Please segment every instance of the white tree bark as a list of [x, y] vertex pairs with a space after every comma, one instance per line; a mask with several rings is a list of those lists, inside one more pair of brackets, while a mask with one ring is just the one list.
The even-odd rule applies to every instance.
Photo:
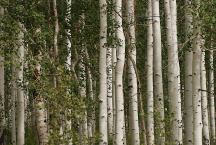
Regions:
[[[17, 50], [18, 52], [18, 59], [19, 65], [17, 69], [17, 87], [18, 85], [17, 94], [17, 144], [20, 145], [24, 145], [25, 135], [25, 128], [24, 124], [25, 120], [25, 101], [24, 97], [23, 80], [23, 75], [24, 57], [24, 34], [21, 30], [18, 36], [18, 45], [19, 45]], [[20, 22], [19, 25], [21, 29], [23, 26]]]
[[[210, 107], [209, 105], [210, 115], [210, 125], [211, 139], [212, 143], [215, 143], [216, 138], [215, 131], [215, 103], [214, 88], [214, 69], [213, 62], [214, 58], [213, 54], [213, 50], [211, 50], [210, 49], [209, 62], [210, 62], [209, 77], [208, 82], [209, 80], [209, 93], [210, 105], [209, 103]], [[212, 49], [212, 47], [210, 48]]]
[[[202, 54], [201, 63], [201, 89], [202, 105], [202, 115], [203, 127], [202, 132], [203, 130], [203, 143], [204, 145], [208, 145], [210, 144], [209, 131], [208, 112], [208, 106], [207, 93], [206, 80], [206, 76], [205, 59], [205, 52], [203, 49], [201, 56]], [[204, 45], [203, 43], [202, 46]]]
[[161, 35], [160, 20], [159, 5], [159, 1], [157, 0], [152, 0], [152, 10], [153, 28], [153, 39], [154, 39], [153, 44], [153, 48], [154, 54], [153, 59], [154, 83], [154, 89], [155, 105], [158, 108], [155, 108], [155, 111], [157, 115], [157, 125], [156, 127], [158, 131], [156, 134], [156, 143], [163, 145], [165, 144], [165, 133], [164, 114], [164, 103], [163, 92], [162, 73], [162, 66], [161, 59], [162, 61], [161, 50]]
[[154, 145], [155, 141], [154, 134], [154, 102], [153, 85], [153, 36], [152, 19], [152, 0], [149, 0], [148, 3], [148, 20], [147, 45], [147, 81], [147, 117], [147, 126], [146, 124], [147, 130], [147, 141], [148, 145]]
[[[46, 145], [48, 142], [48, 132], [47, 115], [47, 111], [45, 107], [45, 101], [43, 97], [44, 96], [41, 96], [36, 88], [35, 94], [34, 107], [36, 109], [34, 109], [36, 125], [37, 131], [39, 142], [40, 145]], [[37, 62], [36, 66], [35, 67], [34, 76], [35, 78], [35, 82], [37, 86], [38, 87], [40, 80], [41, 70], [41, 66], [39, 62]], [[38, 54], [38, 61], [40, 61], [41, 61], [41, 54]]]
[[100, 106], [99, 111], [100, 109], [99, 120], [99, 131], [101, 135], [100, 141], [100, 145], [104, 145], [108, 144], [107, 124], [107, 91], [104, 90], [107, 90], [107, 81], [106, 62], [107, 44], [107, 4], [106, 0], [101, 0], [99, 1], [100, 11], [100, 57], [99, 64], [100, 82], [100, 89], [99, 96]]
[[[136, 68], [134, 68], [136, 64], [136, 46], [135, 27], [135, 17], [134, 10], [135, 12], [134, 5], [134, 0], [128, 0], [127, 2], [126, 9], [127, 17], [129, 40], [128, 39], [129, 47], [129, 54], [130, 59], [128, 59], [128, 76], [129, 94], [129, 133], [131, 138], [130, 141], [131, 141], [130, 144], [136, 145], [140, 145], [139, 130], [138, 109], [138, 95], [137, 90], [138, 92], [137, 83], [137, 77], [135, 71]], [[135, 64], [133, 64], [132, 60], [133, 60]]]
[[167, 38], [168, 52], [168, 92], [170, 103], [170, 113], [173, 115], [171, 119], [171, 128], [173, 129], [171, 132], [171, 142], [175, 144], [182, 144], [182, 124], [181, 105], [180, 84], [180, 72], [178, 54], [177, 30], [176, 21], [176, 1], [174, 0], [166, 0], [164, 1], [165, 5], [166, 25]]
[[[90, 100], [93, 101], [94, 101], [94, 95], [93, 82], [93, 78], [92, 73], [90, 67], [90, 62], [89, 62], [90, 60], [89, 55], [87, 50], [86, 48], [85, 54], [86, 52], [86, 57], [88, 62], [87, 73], [88, 79], [87, 83], [88, 87], [87, 86], [88, 90], [88, 95]], [[91, 113], [89, 110], [88, 114], [89, 112], [88, 117], [88, 137], [93, 137], [93, 136], [95, 132], [95, 111], [93, 110], [91, 110]], [[93, 108], [94, 110], [94, 107]]]
[[112, 48], [110, 47], [108, 48], [107, 49], [107, 105], [108, 121], [108, 129], [109, 137], [112, 137], [113, 133], [113, 103], [112, 88]]
[[[68, 51], [66, 63], [66, 68], [69, 70], [71, 70], [72, 59], [71, 56], [72, 58], [71, 47], [71, 42], [70, 38], [71, 36], [71, 32], [69, 28], [67, 31], [66, 29], [66, 32], [68, 36], [66, 41], [67, 43], [67, 51]], [[71, 132], [72, 126], [72, 122], [70, 118], [68, 120], [67, 114], [71, 114], [71, 109], [67, 110], [66, 111], [66, 128], [65, 128], [67, 132], [70, 132], [66, 134], [66, 139], [68, 139], [68, 145], [72, 145], [72, 136]], [[71, 0], [67, 0], [66, 3], [67, 1], [67, 12], [68, 14], [65, 19], [68, 24], [70, 22], [71, 14]]]
[[[113, 145], [115, 142], [115, 127], [116, 125], [115, 126], [116, 114], [116, 102], [115, 104], [116, 100], [116, 73], [115, 75], [116, 69], [117, 58], [116, 47], [116, 42], [113, 42], [112, 51], [112, 93], [113, 109], [113, 138], [112, 136], [113, 140]], [[112, 21], [113, 23], [112, 27], [113, 31], [112, 36], [114, 38], [116, 37], [115, 20], [115, 10], [113, 10], [112, 13]], [[115, 6], [116, 3], [115, 0], [112, 0], [113, 5]]]
[[[192, 93], [192, 66], [193, 54], [191, 46], [191, 41], [189, 41], [186, 50], [184, 60], [184, 80], [185, 78], [184, 87], [184, 144], [189, 145], [193, 145], [193, 112]], [[191, 9], [192, 5], [190, 0], [185, 0], [185, 39], [186, 41], [190, 39], [191, 39], [192, 31], [192, 13]]]
[[[78, 76], [80, 84], [79, 85], [79, 90], [81, 97], [86, 98], [86, 74], [85, 59], [84, 61], [85, 57], [84, 58], [85, 54], [85, 48], [82, 48], [80, 56], [79, 71], [79, 72]], [[82, 123], [81, 124], [81, 132], [83, 137], [86, 138], [88, 137], [88, 132], [87, 117], [87, 110], [85, 110]]]
[[115, 9], [116, 14], [115, 16], [116, 26], [117, 24], [116, 33], [116, 37], [118, 42], [117, 47], [117, 54], [116, 73], [115, 71], [116, 76], [115, 80], [116, 84], [115, 83], [116, 91], [116, 98], [115, 105], [116, 109], [115, 132], [115, 144], [118, 145], [123, 145], [124, 143], [125, 125], [124, 105], [123, 83], [123, 74], [125, 59], [125, 38], [123, 30], [122, 21], [122, 0], [116, 0]]
[[[193, 120], [194, 118], [193, 125], [193, 133], [194, 145], [202, 145], [202, 126], [203, 126], [202, 122], [202, 118], [201, 99], [201, 58], [201, 31], [199, 19], [199, 14], [194, 14], [194, 34], [195, 38], [193, 40], [193, 58], [192, 71], [193, 77], [192, 75], [193, 91]], [[198, 0], [196, 1], [195, 2], [196, 8], [198, 11], [199, 7], [199, 0]]]

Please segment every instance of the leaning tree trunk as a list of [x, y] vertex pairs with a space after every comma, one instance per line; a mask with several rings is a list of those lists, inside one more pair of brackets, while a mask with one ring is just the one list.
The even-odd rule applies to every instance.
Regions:
[[[135, 12], [134, 5], [134, 0], [128, 0], [127, 3], [127, 15], [128, 31], [129, 37], [128, 35], [129, 50], [128, 54], [131, 59], [128, 59], [128, 76], [129, 94], [129, 128], [130, 140], [131, 140], [130, 144], [136, 145], [140, 145], [139, 130], [138, 109], [138, 100], [137, 77], [135, 72], [136, 58], [136, 46], [135, 27], [135, 17], [134, 10]], [[134, 65], [133, 63], [134, 61]]]
[[153, 145], [155, 144], [154, 131], [154, 109], [153, 86], [153, 38], [152, 17], [152, 5], [151, 1], [153, 0], [149, 0], [148, 3], [148, 20], [147, 45], [147, 81], [147, 117], [147, 126], [146, 124], [147, 130], [147, 141], [148, 145]]
[[[21, 30], [18, 36], [19, 45], [17, 50], [18, 52], [18, 58], [19, 66], [17, 68], [17, 77], [18, 81], [17, 86], [18, 86], [17, 91], [17, 144], [20, 145], [24, 145], [25, 137], [25, 126], [24, 128], [25, 117], [24, 119], [25, 113], [24, 95], [23, 82], [23, 73], [24, 55], [24, 34]], [[23, 26], [20, 22], [19, 25], [21, 29]]]
[[[184, 144], [187, 145], [193, 145], [193, 112], [192, 93], [192, 66], [193, 54], [191, 46], [191, 41], [189, 41], [186, 47], [184, 59], [184, 100]], [[191, 9], [192, 5], [190, 0], [185, 0], [185, 41], [186, 41], [191, 39], [192, 33], [192, 16]]]
[[115, 9], [116, 12], [115, 19], [117, 27], [116, 30], [116, 37], [118, 42], [117, 47], [117, 57], [116, 70], [115, 74], [116, 76], [115, 80], [116, 94], [115, 108], [116, 108], [115, 133], [115, 144], [118, 145], [122, 145], [124, 144], [125, 124], [124, 105], [123, 83], [123, 75], [125, 60], [125, 37], [123, 32], [122, 19], [122, 0], [116, 0]]
[[166, 0], [164, 1], [165, 5], [166, 25], [168, 52], [168, 93], [170, 102], [169, 107], [170, 105], [170, 113], [174, 115], [172, 116], [171, 121], [171, 129], [172, 127], [171, 136], [171, 142], [175, 144], [182, 144], [182, 126], [181, 105], [180, 84], [180, 72], [178, 54], [177, 34], [176, 21], [176, 1], [174, 0]]
[[152, 8], [153, 30], [153, 48], [154, 54], [153, 59], [154, 83], [154, 90], [155, 102], [155, 106], [157, 106], [157, 108], [155, 108], [155, 112], [157, 115], [156, 122], [155, 126], [156, 125], [157, 132], [155, 132], [156, 138], [157, 139], [156, 142], [158, 144], [164, 145], [165, 143], [165, 133], [164, 114], [164, 99], [163, 94], [162, 69], [161, 43], [161, 35], [160, 20], [159, 5], [159, 1], [157, 0], [152, 0]]
[[[201, 80], [200, 82], [201, 74], [201, 33], [199, 14], [197, 13], [198, 14], [194, 14], [194, 34], [195, 38], [193, 40], [193, 58], [192, 71], [193, 77], [192, 75], [193, 91], [193, 115], [194, 119], [193, 124], [193, 133], [194, 145], [202, 145], [202, 122], [201, 97]], [[197, 10], [199, 10], [199, 5], [200, 7], [199, 0], [196, 0], [194, 4], [195, 4], [196, 11]]]
[[107, 125], [107, 91], [104, 90], [107, 90], [107, 78], [106, 65], [106, 61], [107, 43], [107, 4], [106, 0], [101, 0], [99, 1], [100, 5], [100, 57], [99, 64], [100, 82], [100, 92], [99, 97], [100, 103], [99, 126], [99, 131], [101, 135], [100, 141], [100, 145], [104, 145], [108, 144]]
[[[205, 52], [203, 49], [201, 56], [202, 54], [201, 63], [201, 89], [202, 105], [202, 115], [203, 127], [202, 132], [203, 130], [203, 143], [204, 145], [208, 145], [210, 144], [209, 131], [209, 122], [208, 117], [209, 119], [208, 114], [208, 106], [207, 93], [206, 80], [206, 76], [205, 59]], [[203, 43], [202, 46], [204, 45]]]

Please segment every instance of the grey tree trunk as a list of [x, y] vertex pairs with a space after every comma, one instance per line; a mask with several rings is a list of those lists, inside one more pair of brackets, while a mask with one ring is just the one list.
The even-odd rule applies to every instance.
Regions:
[[[18, 43], [19, 45], [17, 50], [18, 58], [19, 66], [17, 68], [17, 87], [18, 85], [17, 90], [17, 144], [20, 145], [24, 145], [25, 137], [25, 128], [24, 124], [25, 120], [25, 100], [24, 96], [23, 81], [23, 74], [24, 56], [24, 34], [21, 30], [18, 36]], [[18, 27], [23, 28], [23, 26], [20, 22]]]
[[[134, 10], [135, 12], [134, 4], [134, 0], [128, 0], [127, 3], [127, 10], [126, 8], [127, 15], [128, 31], [129, 37], [128, 35], [129, 50], [129, 54], [131, 59], [128, 59], [128, 75], [129, 93], [129, 130], [130, 140], [131, 140], [130, 144], [136, 145], [140, 145], [139, 130], [138, 109], [138, 96], [137, 77], [135, 72], [136, 62], [136, 46], [135, 27], [135, 17]], [[133, 59], [133, 63], [132, 61]]]
[[[184, 144], [187, 145], [193, 145], [193, 112], [192, 93], [192, 66], [193, 54], [191, 44], [192, 44], [191, 41], [189, 41], [186, 48], [185, 52], [184, 61], [184, 84]], [[192, 16], [191, 9], [192, 5], [190, 0], [185, 0], [185, 40], [189, 40], [191, 39], [192, 33], [192, 26], [193, 28], [192, 21]]]

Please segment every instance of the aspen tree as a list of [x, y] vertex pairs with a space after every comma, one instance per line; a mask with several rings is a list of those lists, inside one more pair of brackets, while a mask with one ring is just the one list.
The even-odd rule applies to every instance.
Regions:
[[[45, 101], [44, 97], [40, 94], [38, 90], [36, 88], [34, 95], [35, 98], [34, 103], [35, 111], [34, 109], [36, 125], [37, 131], [39, 142], [40, 144], [45, 145], [48, 143], [48, 132], [47, 115], [47, 111], [45, 107]], [[40, 84], [41, 68], [40, 61], [42, 60], [41, 56], [41, 52], [39, 52], [37, 57], [37, 61], [34, 72], [34, 76], [35, 82], [37, 86], [38, 88]], [[38, 33], [40, 31], [39, 29]]]
[[[184, 144], [189, 145], [193, 145], [193, 112], [192, 93], [192, 66], [193, 54], [191, 44], [192, 44], [191, 41], [189, 41], [186, 47], [184, 59], [184, 101]], [[185, 0], [185, 40], [189, 40], [191, 39], [192, 33], [192, 26], [193, 28], [192, 21], [193, 17], [192, 16], [192, 8], [191, 10], [192, 5], [190, 0]]]
[[155, 108], [155, 111], [157, 115], [157, 124], [156, 129], [157, 127], [156, 138], [157, 138], [156, 143], [163, 145], [165, 144], [165, 133], [164, 114], [164, 103], [163, 92], [162, 73], [162, 65], [161, 60], [162, 62], [161, 49], [161, 35], [160, 20], [159, 5], [159, 1], [157, 0], [152, 0], [152, 10], [153, 28], [153, 49], [154, 53], [153, 60], [154, 81], [154, 90], [155, 106], [157, 106], [157, 108]]
[[[90, 100], [93, 101], [94, 99], [94, 95], [93, 82], [93, 78], [92, 73], [90, 68], [90, 64], [91, 65], [89, 61], [90, 61], [90, 59], [87, 49], [85, 51], [86, 58], [88, 62], [87, 72], [87, 76], [88, 94]], [[88, 137], [93, 137], [93, 135], [95, 131], [95, 111], [91, 110], [91, 113], [89, 110], [88, 119]], [[94, 107], [93, 108], [94, 110]]]
[[100, 13], [100, 57], [99, 64], [100, 82], [100, 92], [99, 97], [100, 105], [99, 124], [99, 131], [101, 135], [100, 141], [100, 145], [104, 145], [108, 144], [107, 125], [107, 91], [104, 90], [107, 90], [107, 81], [106, 62], [107, 44], [107, 1], [105, 0], [101, 0], [99, 1]]
[[168, 92], [170, 103], [170, 111], [172, 115], [171, 120], [171, 128], [173, 129], [171, 132], [171, 139], [172, 143], [177, 144], [182, 144], [182, 125], [181, 106], [180, 85], [180, 72], [178, 54], [177, 30], [176, 21], [176, 1], [174, 0], [166, 0], [164, 1], [165, 5], [166, 25], [167, 38], [168, 52]]
[[[204, 145], [208, 145], [210, 144], [209, 131], [208, 110], [208, 106], [207, 93], [206, 80], [206, 76], [205, 59], [205, 52], [206, 51], [202, 50], [201, 63], [201, 89], [202, 105], [202, 116], [203, 126], [202, 130], [203, 134], [203, 143]], [[202, 48], [204, 46], [203, 42], [202, 44]]]
[[[128, 71], [129, 99], [129, 132], [131, 139], [131, 143], [129, 144], [138, 145], [140, 144], [139, 131], [138, 109], [138, 94], [137, 89], [138, 91], [137, 84], [137, 77], [135, 72], [136, 58], [136, 46], [135, 27], [135, 16], [134, 12], [135, 12], [134, 4], [134, 0], [128, 0], [126, 4], [127, 21], [128, 25], [128, 31], [129, 37], [128, 35], [129, 50], [129, 54], [131, 59], [128, 59]], [[133, 60], [135, 64], [133, 64], [132, 60]]]
[[16, 78], [16, 74], [15, 61], [13, 61], [12, 64], [12, 82], [11, 97], [11, 124], [12, 122], [11, 130], [11, 139], [12, 145], [16, 145], [16, 111], [15, 109], [16, 105], [17, 91]]
[[153, 36], [152, 19], [152, 0], [148, 0], [148, 20], [147, 45], [147, 66], [146, 64], [147, 70], [147, 106], [147, 126], [146, 124], [147, 130], [147, 141], [148, 145], [154, 145], [155, 141], [154, 134], [154, 100], [153, 95], [154, 97], [153, 90]]
[[115, 10], [116, 14], [115, 13], [116, 31], [116, 38], [118, 42], [117, 45], [117, 56], [116, 69], [115, 76], [116, 74], [115, 83], [116, 81], [115, 88], [116, 86], [115, 93], [116, 97], [115, 106], [116, 110], [115, 131], [115, 144], [118, 145], [122, 145], [126, 143], [124, 143], [125, 135], [124, 137], [125, 131], [125, 122], [124, 107], [124, 103], [123, 84], [123, 75], [125, 60], [125, 38], [123, 30], [122, 21], [122, 0], [116, 0], [115, 6]]
[[[18, 47], [17, 51], [18, 53], [18, 59], [19, 65], [17, 69], [17, 83], [18, 87], [17, 92], [17, 114], [17, 144], [20, 145], [24, 145], [25, 143], [25, 128], [24, 124], [25, 120], [25, 109], [24, 105], [25, 105], [24, 97], [23, 80], [23, 73], [24, 55], [24, 34], [21, 30], [18, 35]], [[22, 28], [23, 26], [19, 21], [19, 27]]]
[[[194, 28], [193, 33], [195, 37], [193, 40], [193, 52], [192, 73], [193, 95], [193, 137], [194, 145], [202, 145], [202, 119], [201, 100], [201, 80], [200, 82], [201, 76], [201, 31], [200, 24], [199, 13], [195, 13], [193, 18], [194, 26]], [[199, 0], [195, 0], [194, 3], [196, 10], [199, 10], [200, 6], [200, 2]]]
[[[115, 141], [115, 127], [116, 125], [115, 126], [116, 114], [116, 102], [115, 104], [116, 98], [116, 74], [115, 76], [116, 69], [117, 57], [116, 42], [114, 41], [112, 43], [112, 94], [113, 110], [113, 138], [112, 136], [113, 140], [113, 144]], [[112, 10], [112, 36], [114, 39], [115, 41], [116, 36], [116, 32], [115, 25], [116, 24], [115, 19], [115, 4], [116, 4], [115, 0], [112, 0], [113, 7]]]
[[[72, 62], [71, 57], [72, 57], [71, 46], [71, 42], [70, 38], [71, 36], [71, 32], [69, 28], [67, 31], [66, 29], [66, 33], [68, 36], [66, 40], [67, 44], [67, 49], [68, 55], [67, 53], [66, 68], [69, 70], [71, 70], [71, 66]], [[71, 109], [65, 111], [66, 115], [66, 117], [65, 115], [66, 119], [66, 128], [65, 128], [69, 133], [66, 134], [66, 139], [68, 139], [68, 145], [72, 145], [71, 128], [72, 130], [72, 122], [70, 118], [68, 120], [67, 114], [70, 114], [71, 113]], [[67, 11], [68, 15], [66, 16], [65, 20], [68, 24], [70, 22], [71, 12], [71, 0], [67, 0], [66, 3], [67, 1]]]
[[107, 105], [108, 121], [108, 129], [109, 137], [111, 137], [113, 133], [113, 105], [112, 90], [112, 72], [113, 74], [112, 69], [112, 49], [113, 48], [109, 47], [107, 49]]
[[[209, 56], [210, 68], [208, 74], [209, 72], [209, 79], [208, 77], [209, 84], [208, 82], [209, 86], [209, 96], [210, 102], [209, 106], [210, 116], [210, 126], [211, 138], [211, 142], [212, 144], [215, 143], [216, 138], [215, 133], [215, 103], [214, 88], [214, 69], [213, 62], [214, 58], [213, 54], [213, 50], [211, 50], [210, 51]], [[211, 48], [211, 49], [213, 48], [211, 43]], [[213, 41], [213, 40], [214, 39], [210, 40]], [[212, 43], [214, 42], [210, 42]]]

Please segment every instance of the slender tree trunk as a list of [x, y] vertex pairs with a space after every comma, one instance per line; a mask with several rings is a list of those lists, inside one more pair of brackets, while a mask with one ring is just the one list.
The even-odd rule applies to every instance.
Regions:
[[107, 81], [106, 62], [107, 44], [107, 4], [106, 0], [101, 0], [99, 1], [100, 11], [100, 57], [99, 64], [100, 82], [100, 92], [99, 96], [100, 104], [99, 125], [99, 131], [101, 135], [100, 141], [100, 145], [104, 145], [108, 144], [107, 125], [107, 91], [104, 90], [107, 90]]
[[112, 90], [112, 49], [110, 46], [107, 50], [107, 105], [108, 121], [108, 129], [109, 137], [112, 137], [113, 133], [113, 105]]
[[34, 76], [35, 81], [36, 85], [36, 89], [34, 95], [35, 99], [34, 103], [35, 109], [35, 118], [37, 131], [39, 142], [40, 145], [47, 145], [48, 141], [48, 132], [47, 115], [47, 111], [45, 107], [45, 101], [43, 97], [40, 93], [39, 95], [38, 86], [39, 88], [40, 84], [41, 66], [39, 62], [40, 60], [41, 62], [41, 54], [38, 54], [38, 61], [35, 67]]
[[180, 72], [178, 56], [177, 32], [176, 23], [176, 1], [174, 0], [166, 0], [164, 1], [165, 5], [166, 25], [167, 38], [168, 50], [168, 93], [170, 101], [170, 111], [173, 116], [172, 115], [171, 122], [171, 127], [174, 131], [171, 131], [171, 142], [175, 144], [182, 144], [182, 126], [181, 105], [180, 84]]
[[116, 109], [115, 132], [115, 144], [118, 145], [123, 145], [124, 143], [125, 125], [124, 105], [123, 83], [123, 75], [125, 59], [125, 37], [123, 32], [122, 19], [122, 0], [116, 0], [115, 8], [116, 14], [115, 18], [117, 27], [116, 30], [116, 37], [118, 42], [117, 49], [117, 54], [116, 73], [115, 71], [116, 76], [115, 80], [116, 84], [115, 83], [116, 91], [116, 98], [115, 105]]
[[[210, 144], [209, 131], [208, 112], [208, 106], [207, 93], [206, 80], [206, 76], [205, 59], [205, 51], [202, 51], [201, 58], [202, 56], [201, 61], [201, 89], [202, 93], [201, 91], [202, 103], [202, 115], [203, 127], [202, 132], [203, 130], [203, 143], [204, 145], [208, 145]], [[204, 45], [203, 43], [202, 46]]]
[[[85, 49], [84, 47], [86, 46], [82, 46], [81, 51], [80, 57], [79, 70], [78, 79], [79, 77], [79, 90], [81, 97], [85, 98], [86, 100], [86, 74], [85, 59], [84, 61], [85, 57]], [[87, 117], [87, 110], [85, 110], [82, 123], [81, 124], [81, 133], [84, 138], [83, 139], [85, 138], [85, 140], [88, 136], [88, 132]]]
[[159, 1], [157, 0], [152, 0], [152, 8], [153, 30], [153, 39], [154, 39], [153, 44], [153, 48], [154, 54], [153, 59], [154, 83], [154, 88], [155, 106], [156, 106], [155, 111], [157, 118], [156, 117], [157, 123], [155, 124], [156, 126], [157, 132], [155, 132], [156, 138], [157, 139], [156, 142], [158, 144], [164, 145], [165, 143], [165, 133], [164, 114], [164, 101], [163, 92], [162, 73], [162, 66], [161, 59], [162, 61], [161, 50], [161, 35], [160, 20], [159, 5]]
[[[193, 91], [193, 120], [194, 118], [193, 125], [193, 133], [194, 145], [202, 145], [202, 118], [201, 99], [201, 80], [200, 82], [201, 74], [201, 33], [199, 14], [197, 13], [195, 14], [194, 15], [194, 20], [193, 18], [194, 24], [194, 34], [195, 38], [193, 40], [193, 58], [192, 71], [193, 77], [192, 75]], [[198, 0], [194, 2], [196, 10], [199, 10], [199, 6], [200, 6], [199, 0]]]
[[148, 24], [147, 41], [147, 97], [147, 126], [147, 141], [148, 145], [154, 145], [155, 141], [154, 134], [154, 105], [153, 82], [153, 36], [152, 19], [152, 0], [149, 0], [148, 3]]
[[[116, 124], [115, 126], [116, 121], [115, 123], [116, 117], [116, 73], [115, 75], [116, 69], [117, 57], [116, 42], [111, 42], [113, 43], [112, 46], [112, 93], [113, 109], [113, 138], [112, 136], [113, 140], [113, 145], [115, 142], [115, 130]], [[113, 31], [112, 36], [115, 40], [116, 36], [116, 32], [115, 25], [116, 24], [115, 19], [115, 8], [113, 8], [112, 15], [112, 29]], [[113, 7], [115, 6], [116, 2], [115, 0], [112, 0], [112, 4], [114, 5]]]
[[16, 145], [17, 144], [16, 141], [16, 112], [15, 107], [16, 109], [16, 105], [15, 101], [16, 103], [17, 93], [16, 77], [16, 74], [15, 61], [13, 61], [12, 68], [12, 82], [11, 97], [11, 120], [12, 124], [11, 131], [11, 137], [12, 145]]
[[137, 84], [137, 77], [135, 71], [136, 68], [134, 68], [136, 64], [136, 42], [135, 31], [135, 27], [134, 0], [128, 0], [127, 3], [127, 19], [128, 27], [129, 41], [128, 39], [129, 47], [129, 52], [128, 52], [130, 56], [133, 60], [135, 64], [133, 65], [132, 61], [129, 58], [128, 61], [128, 76], [129, 94], [129, 132], [131, 139], [131, 144], [135, 145], [139, 145], [140, 144], [139, 131], [138, 109], [138, 96], [137, 89], [138, 91]]
[[[87, 50], [86, 48], [85, 54], [86, 52], [86, 57], [88, 62], [87, 73], [88, 79], [87, 83], [88, 85], [87, 89], [88, 87], [88, 94], [90, 101], [94, 101], [93, 80], [92, 71], [91, 73], [90, 64], [90, 60], [89, 55]], [[88, 116], [88, 135], [89, 137], [93, 137], [93, 136], [95, 132], [95, 110], [94, 112], [95, 107], [96, 106], [92, 105], [93, 106], [88, 113], [89, 113]]]
[[[17, 95], [17, 129], [17, 144], [20, 145], [24, 145], [25, 135], [25, 128], [24, 124], [25, 120], [25, 103], [23, 85], [23, 73], [24, 55], [24, 33], [20, 31], [19, 36], [18, 34], [19, 45], [17, 50], [18, 52], [18, 59], [19, 65], [17, 69], [17, 75], [18, 81], [17, 79], [18, 84]], [[20, 28], [24, 26], [21, 23], [20, 22], [19, 24]]]
[[[184, 80], [185, 78], [184, 85], [184, 144], [187, 145], [193, 145], [193, 112], [192, 93], [192, 66], [193, 54], [191, 44], [192, 44], [190, 40], [187, 45], [185, 54], [184, 59]], [[191, 39], [192, 33], [192, 16], [191, 9], [192, 5], [190, 0], [185, 0], [185, 39], [186, 41], [190, 39]]]
[[[65, 113], [66, 114], [65, 119], [66, 117], [66, 126], [65, 126], [66, 128], [65, 129], [67, 133], [66, 134], [66, 139], [68, 139], [68, 145], [72, 145], [72, 135], [71, 131], [72, 127], [72, 122], [70, 117], [67, 116], [70, 116], [71, 112], [71, 109], [67, 109]], [[71, 35], [71, 31], [72, 30], [68, 29], [66, 31], [68, 37], [67, 38], [67, 49], [68, 53], [66, 62], [66, 66], [69, 71], [71, 71], [72, 62], [72, 58], [70, 57], [72, 57], [71, 46], [71, 38], [70, 40]], [[68, 24], [70, 23], [71, 13], [71, 4], [72, 4], [71, 0], [67, 0], [67, 10], [68, 14], [65, 19], [65, 20]]]
[[[209, 60], [210, 64], [209, 75], [208, 74], [209, 78], [208, 80], [209, 82], [209, 93], [210, 105], [209, 103], [210, 107], [209, 105], [210, 111], [210, 126], [211, 138], [211, 142], [213, 145], [216, 141], [214, 140], [216, 140], [215, 131], [215, 103], [214, 88], [214, 66], [213, 62], [214, 58], [213, 55], [213, 51], [214, 50], [210, 50]], [[211, 43], [213, 43], [212, 41]], [[210, 48], [212, 49], [212, 47]]]

